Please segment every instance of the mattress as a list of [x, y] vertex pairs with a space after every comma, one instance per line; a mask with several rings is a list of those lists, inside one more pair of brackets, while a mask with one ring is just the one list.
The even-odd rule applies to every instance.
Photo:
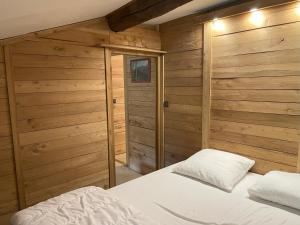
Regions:
[[171, 172], [174, 165], [128, 182], [110, 189], [108, 191], [116, 195], [123, 201], [131, 205], [140, 210], [163, 225], [178, 225], [209, 224], [216, 225], [225, 224], [218, 220], [221, 218], [229, 224], [261, 224], [270, 224], [274, 225], [281, 224], [300, 224], [300, 211], [268, 202], [255, 199], [249, 199], [247, 189], [263, 176], [249, 172], [245, 177], [234, 189], [231, 194], [207, 184], [188, 177], [173, 173]]

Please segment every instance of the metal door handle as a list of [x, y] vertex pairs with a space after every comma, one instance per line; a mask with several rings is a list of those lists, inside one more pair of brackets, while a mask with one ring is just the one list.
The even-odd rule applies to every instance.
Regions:
[[163, 103], [163, 107], [166, 108], [170, 107], [169, 106], [169, 103], [166, 99]]

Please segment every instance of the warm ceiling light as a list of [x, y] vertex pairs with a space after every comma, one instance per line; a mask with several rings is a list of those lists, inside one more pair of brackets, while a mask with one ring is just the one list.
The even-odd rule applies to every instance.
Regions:
[[297, 13], [300, 15], [300, 2], [299, 2], [296, 8]]
[[262, 12], [257, 10], [258, 9], [253, 9], [249, 12], [251, 12], [250, 20], [252, 24], [257, 25], [262, 25], [262, 24], [264, 21], [264, 16]]
[[224, 30], [224, 23], [218, 19], [216, 17], [213, 21], [213, 29], [217, 31], [221, 31]]

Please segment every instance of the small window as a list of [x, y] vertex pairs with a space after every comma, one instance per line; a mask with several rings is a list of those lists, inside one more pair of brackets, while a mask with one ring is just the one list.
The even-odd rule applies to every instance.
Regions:
[[134, 83], [150, 83], [151, 81], [151, 63], [150, 59], [136, 59], [130, 61], [131, 75], [133, 84]]

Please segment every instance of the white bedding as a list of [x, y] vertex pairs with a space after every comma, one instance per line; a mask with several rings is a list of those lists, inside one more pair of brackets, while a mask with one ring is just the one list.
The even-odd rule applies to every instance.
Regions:
[[124, 201], [129, 203], [143, 212], [163, 225], [193, 225], [197, 224], [204, 225], [291, 225], [300, 225], [300, 211], [270, 203], [253, 201], [249, 199], [247, 189], [261, 176], [256, 174], [250, 173], [236, 186], [232, 193], [228, 193], [211, 186], [181, 175], [172, 173], [172, 166], [142, 177], [111, 189], [109, 191], [117, 196]]
[[262, 177], [256, 174], [250, 173], [236, 186], [232, 193], [228, 193], [209, 185], [187, 177], [173, 173], [171, 166], [116, 187], [106, 191], [100, 188], [92, 187], [82, 188], [62, 195], [39, 204], [17, 213], [13, 218], [13, 225], [132, 225], [152, 225], [156, 224], [165, 225], [277, 225], [300, 225], [300, 211], [277, 205], [273, 203], [261, 203], [249, 199], [247, 189], [259, 179]]
[[151, 219], [145, 216], [140, 211], [129, 205], [124, 203], [108, 192], [100, 188], [94, 187], [85, 187], [64, 194], [23, 210], [15, 214], [12, 219], [12, 224], [15, 225], [153, 225], [157, 224]]

